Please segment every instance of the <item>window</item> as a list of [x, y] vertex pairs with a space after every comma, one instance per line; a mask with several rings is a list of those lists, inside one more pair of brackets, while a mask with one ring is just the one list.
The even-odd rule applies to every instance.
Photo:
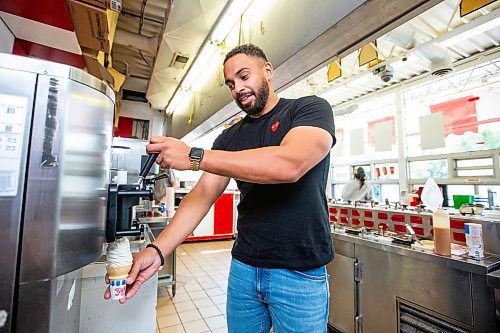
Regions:
[[333, 175], [332, 180], [333, 182], [344, 181], [352, 180], [350, 170], [348, 166], [334, 166], [336, 167], [332, 167]]
[[456, 176], [461, 177], [471, 177], [490, 176], [494, 176], [494, 172], [493, 157], [487, 157], [483, 158], [465, 159], [455, 160], [455, 166]]
[[396, 120], [395, 93], [391, 92], [364, 100], [359, 101], [359, 103], [343, 109], [334, 109], [337, 142], [332, 151], [332, 157], [342, 161], [342, 163], [349, 163], [355, 165], [361, 161], [392, 159], [398, 156], [397, 141]]
[[490, 62], [486, 62], [469, 69], [404, 90], [403, 94], [408, 156], [412, 157], [433, 154], [444, 154], [495, 149], [500, 148], [500, 120], [498, 109], [500, 102], [500, 65], [500, 58]]
[[356, 168], [361, 167], [363, 168], [365, 175], [365, 179], [370, 180], [368, 179], [372, 179], [371, 172], [371, 166], [368, 164], [364, 165], [358, 165], [354, 166], [351, 168], [350, 177], [349, 179], [354, 179], [354, 172]]
[[438, 159], [434, 160], [414, 161], [409, 162], [409, 179], [425, 179], [430, 177], [436, 179], [444, 178], [448, 178], [448, 163], [446, 159]]
[[337, 199], [341, 199], [342, 197], [342, 193], [345, 186], [345, 184], [335, 184], [334, 187], [334, 198]]
[[395, 184], [383, 184], [379, 187], [381, 187], [380, 194], [382, 200], [388, 199], [390, 203], [391, 202], [399, 202], [400, 200], [400, 192], [399, 185]]

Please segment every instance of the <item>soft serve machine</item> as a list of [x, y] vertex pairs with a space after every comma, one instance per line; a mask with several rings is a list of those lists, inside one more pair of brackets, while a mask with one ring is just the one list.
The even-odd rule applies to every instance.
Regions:
[[[68, 66], [0, 53], [0, 212], [0, 227], [2, 231], [2, 254], [0, 258], [0, 332], [79, 332], [82, 267], [101, 257], [105, 240], [112, 241], [118, 236], [141, 235], [141, 227], [132, 222], [132, 206], [138, 203], [140, 197], [152, 199], [152, 191], [143, 189], [142, 182], [121, 185], [109, 184], [112, 135], [115, 100], [112, 90], [102, 82], [82, 71]], [[156, 157], [151, 155], [142, 170], [141, 179], [147, 174]]]

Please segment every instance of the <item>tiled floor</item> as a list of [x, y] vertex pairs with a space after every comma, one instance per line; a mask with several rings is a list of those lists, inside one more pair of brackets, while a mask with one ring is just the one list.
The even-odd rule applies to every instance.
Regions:
[[183, 244], [177, 248], [177, 279], [176, 296], [171, 298], [172, 292], [171, 287], [159, 284], [157, 311], [157, 331], [161, 333], [185, 332], [190, 333], [212, 332], [216, 333], [227, 332], [227, 327], [225, 314], [227, 282], [231, 257], [230, 251], [233, 244], [233, 240], [223, 241], [201, 242]]

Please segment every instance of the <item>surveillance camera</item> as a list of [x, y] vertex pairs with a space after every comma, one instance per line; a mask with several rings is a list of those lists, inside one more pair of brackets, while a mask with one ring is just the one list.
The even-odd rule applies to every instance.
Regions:
[[388, 82], [392, 79], [394, 75], [394, 71], [392, 67], [388, 65], [387, 65], [376, 68], [373, 72], [373, 74], [378, 75], [381, 79], [384, 82]]
[[379, 73], [379, 75], [382, 81], [384, 82], [388, 82], [392, 79], [394, 75], [394, 71], [392, 67], [388, 66], [386, 66], [385, 70]]

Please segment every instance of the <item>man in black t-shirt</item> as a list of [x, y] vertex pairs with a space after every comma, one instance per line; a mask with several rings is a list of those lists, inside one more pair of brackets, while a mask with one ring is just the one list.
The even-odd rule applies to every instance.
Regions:
[[169, 254], [193, 231], [218, 197], [222, 194], [231, 178], [236, 180], [241, 196], [238, 212], [238, 235], [232, 251], [233, 256], [228, 283], [227, 318], [229, 332], [266, 332], [273, 326], [275, 332], [326, 332], [329, 298], [326, 264], [333, 259], [325, 188], [329, 167], [329, 151], [335, 143], [333, 116], [330, 105], [323, 99], [313, 96], [291, 100], [278, 97], [272, 87], [273, 68], [261, 49], [251, 44], [237, 47], [227, 54], [224, 63], [225, 82], [237, 104], [247, 115], [242, 121], [224, 131], [215, 141], [211, 150], [189, 147], [181, 141], [170, 137], [153, 137], [147, 148], [148, 153], [159, 152], [157, 162], [164, 168], [205, 171], [194, 188], [183, 200], [170, 224], [154, 242], [155, 247], [149, 247], [134, 257], [134, 264], [127, 280], [128, 292], [122, 303], [133, 296], [142, 283], [151, 277], [160, 265], [161, 257]]

